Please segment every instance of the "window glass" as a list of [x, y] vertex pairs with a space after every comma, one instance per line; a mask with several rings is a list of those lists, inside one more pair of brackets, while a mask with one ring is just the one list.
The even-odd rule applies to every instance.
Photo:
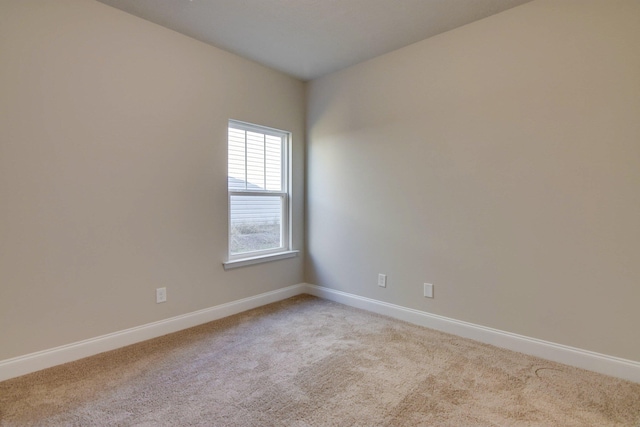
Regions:
[[289, 133], [240, 122], [230, 121], [228, 137], [228, 181], [229, 203], [229, 255], [230, 259], [278, 252], [288, 250], [288, 201], [286, 169]]

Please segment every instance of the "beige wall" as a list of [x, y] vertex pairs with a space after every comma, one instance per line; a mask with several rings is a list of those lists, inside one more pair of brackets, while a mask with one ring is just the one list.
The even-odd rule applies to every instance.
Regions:
[[[630, 0], [543, 1], [539, 0], [312, 82], [308, 91], [308, 235], [307, 282], [521, 334], [640, 361], [636, 327], [640, 322], [640, 120], [640, 3]], [[304, 84], [281, 74], [90, 0], [24, 0], [0, 2], [0, 360], [148, 323], [301, 282], [304, 278], [301, 257], [225, 272], [220, 265], [226, 255], [226, 124], [229, 117], [293, 131], [294, 139], [294, 245], [303, 249]], [[156, 306], [154, 289], [166, 285], [170, 301]], [[423, 281], [435, 282], [435, 300], [421, 296]], [[390, 275], [386, 290], [375, 285], [378, 272]]]
[[[0, 360], [81, 340], [208, 307], [301, 282], [303, 278], [302, 257], [224, 272], [222, 266], [227, 246], [226, 121], [232, 118], [293, 131], [294, 247], [303, 247], [304, 83], [91, 0], [24, 0], [0, 2]], [[168, 288], [168, 303], [155, 305], [155, 287]]]
[[[367, 297], [562, 344], [640, 361], [640, 257], [640, 3], [636, 0], [595, 0], [573, 1], [538, 0], [317, 80], [309, 84], [307, 168], [308, 192], [307, 281]], [[435, 283], [435, 299], [422, 298], [422, 282]], [[376, 273], [388, 273], [388, 288], [376, 287]]]

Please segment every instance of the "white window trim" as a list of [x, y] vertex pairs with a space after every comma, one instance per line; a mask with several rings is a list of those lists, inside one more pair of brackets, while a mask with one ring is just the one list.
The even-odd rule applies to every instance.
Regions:
[[[261, 263], [296, 257], [300, 251], [292, 249], [291, 222], [291, 165], [290, 161], [291, 151], [291, 133], [283, 130], [253, 124], [236, 120], [229, 120], [227, 128], [231, 127], [248, 131], [279, 136], [285, 136], [282, 153], [282, 187], [286, 190], [281, 192], [261, 191], [228, 191], [228, 241], [227, 245], [228, 259], [223, 264], [224, 269], [228, 270]], [[232, 195], [253, 195], [283, 197], [281, 240], [284, 245], [278, 248], [235, 254], [230, 254], [231, 228], [231, 214], [230, 205]]]
[[299, 251], [297, 250], [288, 250], [266, 255], [255, 256], [247, 258], [237, 259], [227, 261], [223, 263], [224, 270], [228, 270], [247, 266], [257, 264], [274, 261], [291, 258], [298, 257]]

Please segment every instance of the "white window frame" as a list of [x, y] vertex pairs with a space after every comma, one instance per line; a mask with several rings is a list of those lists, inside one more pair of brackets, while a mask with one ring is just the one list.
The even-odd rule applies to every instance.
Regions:
[[[291, 133], [286, 131], [235, 120], [229, 120], [227, 130], [231, 128], [251, 132], [278, 137], [282, 140], [281, 159], [281, 191], [263, 190], [230, 190], [227, 182], [228, 200], [228, 260], [223, 263], [225, 270], [265, 262], [278, 260], [297, 256], [298, 251], [292, 250], [291, 229], [290, 176]], [[231, 199], [235, 196], [259, 196], [278, 197], [281, 201], [281, 226], [280, 247], [234, 254], [231, 253], [232, 230], [231, 221]], [[227, 131], [227, 147], [229, 137]], [[227, 166], [229, 160], [227, 151]]]

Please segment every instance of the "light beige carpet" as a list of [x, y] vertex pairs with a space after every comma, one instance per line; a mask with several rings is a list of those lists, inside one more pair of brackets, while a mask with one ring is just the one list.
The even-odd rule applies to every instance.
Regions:
[[640, 426], [640, 385], [569, 367], [452, 336], [308, 296], [301, 296], [160, 338], [0, 383], [0, 425], [5, 426], [320, 426]]

